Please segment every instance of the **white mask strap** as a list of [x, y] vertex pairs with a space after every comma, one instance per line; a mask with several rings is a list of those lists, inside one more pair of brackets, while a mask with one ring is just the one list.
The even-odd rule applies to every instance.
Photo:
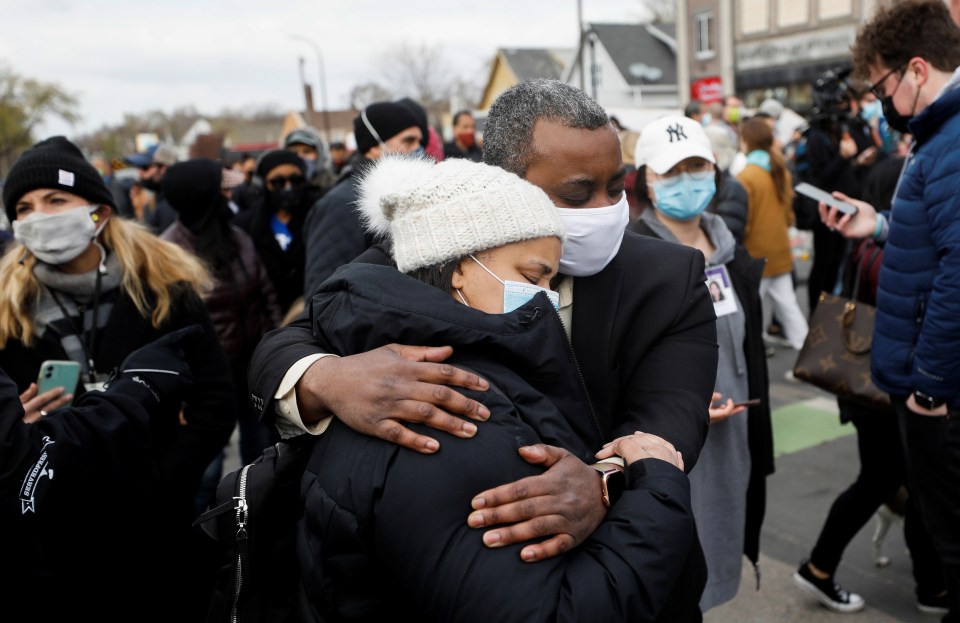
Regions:
[[460, 299], [461, 301], [464, 305], [469, 307], [469, 305], [465, 299], [460, 289], [456, 289], [455, 291], [457, 295]]
[[499, 282], [505, 285], [505, 282], [484, 265], [471, 254], [468, 256], [474, 261], [484, 270], [493, 277]]
[[369, 121], [364, 109], [361, 113], [361, 118], [363, 122], [366, 127], [370, 132], [377, 142], [382, 148], [386, 148], [384, 141], [380, 137], [375, 129]]

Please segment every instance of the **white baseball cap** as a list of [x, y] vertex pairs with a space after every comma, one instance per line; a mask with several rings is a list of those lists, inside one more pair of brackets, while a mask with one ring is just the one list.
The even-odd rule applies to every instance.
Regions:
[[711, 143], [699, 122], [681, 115], [671, 115], [657, 119], [643, 128], [635, 147], [635, 164], [637, 168], [645, 165], [658, 174], [665, 173], [682, 160], [693, 157], [699, 157], [716, 164]]

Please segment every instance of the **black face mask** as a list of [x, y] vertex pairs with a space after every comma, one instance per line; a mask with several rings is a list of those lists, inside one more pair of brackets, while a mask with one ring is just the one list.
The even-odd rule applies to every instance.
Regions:
[[281, 210], [289, 214], [294, 214], [302, 209], [306, 193], [306, 188], [287, 188], [279, 192], [269, 191], [269, 200], [271, 209], [275, 213]]
[[908, 123], [913, 119], [913, 115], [902, 115], [896, 109], [891, 96], [886, 96], [881, 101], [882, 109], [885, 120], [890, 127], [902, 134], [909, 133]]
[[150, 179], [140, 179], [140, 185], [148, 190], [155, 192], [160, 190], [161, 186], [160, 182], [154, 179], [150, 178]]

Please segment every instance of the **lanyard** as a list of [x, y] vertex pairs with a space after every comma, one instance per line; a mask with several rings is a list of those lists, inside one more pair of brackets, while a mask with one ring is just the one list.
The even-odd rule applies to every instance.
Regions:
[[89, 333], [84, 332], [83, 328], [84, 322], [84, 311], [79, 304], [73, 301], [79, 313], [80, 326], [78, 327], [74, 324], [69, 313], [54, 290], [48, 286], [47, 289], [61, 311], [66, 321], [77, 336], [87, 362], [89, 383], [96, 383], [96, 368], [93, 356], [95, 349], [98, 324], [98, 312], [101, 287], [101, 272], [97, 270], [94, 293], [92, 304], [92, 321]]

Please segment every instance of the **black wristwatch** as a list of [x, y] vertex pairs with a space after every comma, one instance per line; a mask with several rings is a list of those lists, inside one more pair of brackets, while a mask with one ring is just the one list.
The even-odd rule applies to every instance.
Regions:
[[610, 508], [619, 498], [625, 487], [625, 477], [623, 473], [624, 468], [614, 463], [601, 462], [591, 465], [600, 474], [601, 486], [601, 498], [602, 502], [606, 508]]
[[934, 398], [918, 390], [915, 390], [913, 395], [917, 404], [925, 409], [930, 410], [936, 409], [945, 403], [945, 399]]

